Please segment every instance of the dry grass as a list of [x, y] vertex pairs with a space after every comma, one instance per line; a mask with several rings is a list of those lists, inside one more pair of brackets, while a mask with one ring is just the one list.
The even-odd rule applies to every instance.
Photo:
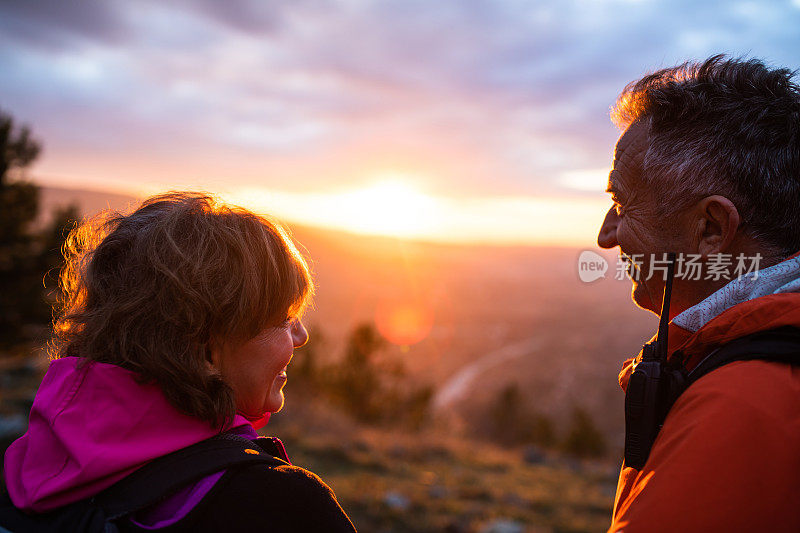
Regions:
[[311, 435], [291, 427], [282, 427], [278, 435], [284, 439], [294, 462], [319, 474], [334, 490], [342, 505], [362, 532], [477, 532], [494, 518], [515, 520], [531, 532], [603, 531], [608, 527], [616, 475], [613, 465], [598, 463], [582, 463], [551, 457], [542, 464], [527, 464], [519, 450], [504, 450], [482, 443], [473, 443], [445, 436], [415, 435], [400, 432], [365, 429], [341, 433]]

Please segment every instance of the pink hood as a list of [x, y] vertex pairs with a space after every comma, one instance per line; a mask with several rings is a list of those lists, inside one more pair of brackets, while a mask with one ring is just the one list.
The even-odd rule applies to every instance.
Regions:
[[[30, 415], [28, 431], [8, 448], [5, 457], [5, 474], [9, 495], [16, 507], [40, 513], [88, 497], [108, 487], [153, 459], [217, 434], [205, 421], [182, 414], [168, 403], [157, 385], [137, 383], [135, 373], [111, 364], [89, 362], [78, 368], [81, 358], [68, 357], [52, 361], [36, 395]], [[227, 431], [251, 424], [238, 414]]]

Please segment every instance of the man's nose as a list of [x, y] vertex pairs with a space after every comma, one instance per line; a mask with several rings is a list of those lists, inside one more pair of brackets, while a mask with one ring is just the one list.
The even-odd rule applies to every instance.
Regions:
[[294, 321], [291, 332], [292, 334], [293, 345], [296, 349], [306, 344], [309, 338], [308, 332], [300, 319]]
[[608, 249], [619, 245], [617, 238], [617, 229], [619, 218], [613, 206], [612, 206], [607, 213], [600, 229], [597, 240], [599, 247]]

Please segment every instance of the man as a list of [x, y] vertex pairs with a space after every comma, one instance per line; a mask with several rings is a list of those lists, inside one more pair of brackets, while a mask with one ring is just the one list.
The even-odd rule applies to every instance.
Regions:
[[[787, 69], [770, 69], [757, 60], [732, 60], [717, 55], [700, 64], [688, 64], [661, 70], [625, 87], [613, 112], [614, 120], [624, 131], [618, 142], [608, 187], [613, 203], [599, 231], [598, 244], [604, 248], [619, 247], [622, 255], [631, 260], [632, 298], [639, 307], [659, 314], [664, 286], [663, 253], [676, 252], [678, 258], [669, 314], [668, 359], [691, 370], [710, 352], [741, 336], [785, 326], [800, 327], [800, 89]], [[688, 388], [672, 406], [641, 470], [622, 464], [610, 532], [800, 531], [800, 368], [782, 363], [751, 360], [730, 363], [709, 373]], [[629, 359], [619, 377], [624, 390], [634, 364]], [[691, 263], [702, 268], [699, 277], [687, 267]], [[729, 276], [720, 275], [720, 264], [729, 266]]]

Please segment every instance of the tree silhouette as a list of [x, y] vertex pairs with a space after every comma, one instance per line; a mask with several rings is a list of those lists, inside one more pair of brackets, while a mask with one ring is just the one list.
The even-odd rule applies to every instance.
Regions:
[[512, 383], [500, 390], [489, 410], [490, 434], [494, 440], [501, 444], [509, 445], [534, 444], [545, 447], [551, 447], [555, 441], [555, 432], [553, 423], [548, 417], [533, 410], [526, 404], [525, 399], [517, 383]]
[[60, 249], [64, 239], [64, 232], [77, 218], [77, 208], [71, 207], [57, 211], [53, 225], [42, 233], [35, 233], [33, 226], [39, 212], [39, 192], [37, 187], [25, 179], [25, 171], [41, 152], [41, 144], [33, 139], [29, 127], [16, 127], [13, 118], [7, 113], [0, 111], [0, 347], [7, 347], [26, 340], [25, 324], [46, 324], [50, 319], [50, 305], [54, 295], [43, 287], [45, 274], [61, 265]]
[[336, 389], [339, 393], [339, 398], [347, 410], [361, 420], [371, 422], [379, 418], [378, 396], [381, 391], [380, 377], [374, 361], [375, 353], [385, 346], [385, 341], [372, 324], [365, 323], [356, 327], [351, 333], [348, 340], [343, 360], [335, 372]]
[[38, 190], [33, 184], [20, 180], [12, 180], [11, 174], [15, 171], [24, 169], [34, 161], [41, 151], [39, 143], [31, 139], [30, 130], [26, 127], [16, 130], [12, 117], [0, 111], [0, 253], [2, 253], [2, 265], [6, 266], [25, 251], [31, 241], [29, 227], [36, 217], [38, 206]]
[[575, 407], [572, 416], [572, 421], [565, 440], [563, 446], [565, 452], [581, 457], [599, 457], [606, 453], [606, 443], [601, 433], [597, 428], [592, 420], [590, 415], [583, 409], [579, 407]]
[[296, 351], [291, 363], [292, 371], [292, 388], [316, 393], [327, 384], [324, 383], [324, 366], [321, 365], [320, 354], [327, 341], [321, 328], [314, 324], [306, 325], [309, 332], [309, 338], [306, 344]]
[[342, 359], [336, 363], [315, 367], [316, 383], [320, 391], [328, 396], [356, 420], [370, 424], [389, 423], [393, 425], [401, 424], [410, 429], [418, 429], [427, 421], [430, 404], [434, 392], [432, 386], [418, 385], [409, 380], [402, 360], [387, 359], [384, 349], [389, 345], [373, 324], [367, 322], [355, 326], [348, 337]]
[[0, 156], [0, 184], [4, 183], [10, 171], [17, 169], [23, 169], [30, 165], [39, 155], [41, 151], [41, 145], [31, 138], [30, 128], [23, 126], [17, 131], [14, 127], [14, 122], [12, 117], [0, 110], [0, 145], [2, 149]]
[[27, 318], [37, 314], [38, 302], [41, 296], [36, 280], [39, 274], [37, 267], [38, 259], [34, 252], [35, 240], [30, 227], [36, 217], [38, 209], [38, 190], [34, 185], [21, 179], [13, 179], [12, 174], [25, 169], [40, 153], [40, 144], [33, 140], [27, 127], [15, 128], [13, 117], [0, 111], [0, 343], [9, 344], [19, 340], [21, 327]]

